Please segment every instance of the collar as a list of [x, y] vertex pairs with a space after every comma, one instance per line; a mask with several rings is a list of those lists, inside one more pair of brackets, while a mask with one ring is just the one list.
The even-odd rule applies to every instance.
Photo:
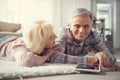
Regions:
[[69, 28], [67, 28], [67, 39], [68, 37], [67, 42], [68, 44], [76, 46], [76, 47], [83, 46], [84, 42], [85, 41], [80, 42], [76, 42], [76, 41], [71, 32]]

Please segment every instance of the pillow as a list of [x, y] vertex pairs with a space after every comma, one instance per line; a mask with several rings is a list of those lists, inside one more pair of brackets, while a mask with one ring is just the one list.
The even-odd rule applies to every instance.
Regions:
[[7, 31], [10, 32], [15, 32], [21, 28], [21, 24], [13, 23], [4, 22], [0, 22], [0, 32], [6, 31], [7, 33]]
[[0, 32], [0, 37], [9, 36], [9, 35], [16, 36], [20, 37], [22, 35], [20, 33], [10, 32]]

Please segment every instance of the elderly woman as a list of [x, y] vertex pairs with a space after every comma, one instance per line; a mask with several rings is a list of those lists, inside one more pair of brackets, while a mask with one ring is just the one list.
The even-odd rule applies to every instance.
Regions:
[[[48, 60], [52, 53], [53, 52], [47, 49], [54, 47], [55, 41], [56, 36], [53, 31], [53, 26], [47, 22], [45, 21], [38, 21], [36, 22], [35, 23], [35, 24], [26, 29], [25, 30], [23, 34], [23, 37], [8, 36], [0, 38], [0, 59], [5, 60], [9, 60], [14, 61], [19, 65], [31, 67], [32, 66], [37, 66], [42, 64], [46, 61]], [[57, 48], [52, 49], [55, 51]]]

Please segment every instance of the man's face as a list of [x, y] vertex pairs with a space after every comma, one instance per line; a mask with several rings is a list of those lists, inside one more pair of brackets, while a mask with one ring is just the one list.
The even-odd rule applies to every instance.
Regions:
[[77, 42], [79, 42], [85, 40], [85, 39], [89, 34], [91, 32], [92, 26], [92, 22], [89, 16], [79, 16], [75, 17], [72, 21], [70, 25], [70, 29], [72, 33], [72, 34]]

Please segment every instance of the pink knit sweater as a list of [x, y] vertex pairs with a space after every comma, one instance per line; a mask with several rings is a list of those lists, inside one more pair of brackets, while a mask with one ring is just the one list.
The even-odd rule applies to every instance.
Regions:
[[34, 53], [30, 51], [26, 46], [23, 40], [21, 39], [23, 38], [11, 38], [13, 39], [9, 39], [1, 43], [0, 44], [0, 59], [4, 60], [8, 60], [15, 61], [18, 65], [27, 66], [31, 67], [32, 66], [36, 66], [41, 64], [37, 62], [39, 62], [39, 57], [37, 55], [33, 54]]

